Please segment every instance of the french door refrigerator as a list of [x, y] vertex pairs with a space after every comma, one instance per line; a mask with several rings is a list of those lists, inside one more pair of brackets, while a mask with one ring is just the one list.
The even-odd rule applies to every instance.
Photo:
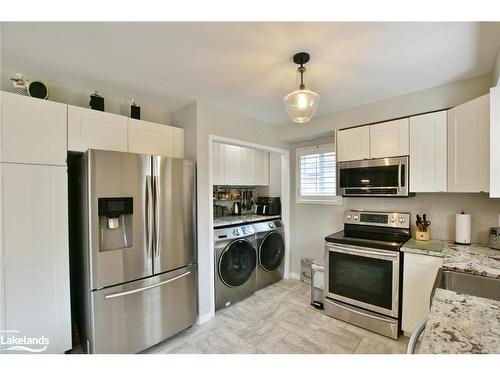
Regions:
[[137, 353], [192, 325], [196, 321], [197, 309], [197, 287], [195, 237], [195, 164], [189, 160], [131, 153], [95, 150], [91, 149], [81, 159], [79, 168], [82, 209], [83, 280], [80, 336], [83, 349], [89, 353]]

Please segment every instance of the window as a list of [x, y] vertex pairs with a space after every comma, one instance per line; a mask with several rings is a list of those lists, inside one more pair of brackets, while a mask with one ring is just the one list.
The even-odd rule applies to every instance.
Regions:
[[336, 157], [334, 144], [322, 145], [304, 148], [300, 148], [296, 150], [297, 160], [296, 166], [297, 198], [297, 202], [302, 203], [316, 203], [337, 204], [341, 204], [341, 197], [336, 195]]

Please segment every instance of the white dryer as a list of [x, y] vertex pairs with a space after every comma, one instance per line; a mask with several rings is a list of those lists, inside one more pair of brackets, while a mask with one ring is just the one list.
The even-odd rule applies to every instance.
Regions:
[[253, 227], [255, 231], [257, 248], [258, 262], [256, 277], [256, 290], [272, 284], [282, 279], [284, 272], [285, 245], [284, 236], [284, 228], [281, 220], [272, 220], [253, 224]]

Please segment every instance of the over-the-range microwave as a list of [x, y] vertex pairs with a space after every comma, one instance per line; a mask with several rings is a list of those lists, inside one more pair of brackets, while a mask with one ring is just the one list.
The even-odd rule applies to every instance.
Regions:
[[337, 166], [337, 191], [339, 195], [346, 196], [399, 197], [405, 197], [409, 196], [409, 156], [397, 157], [339, 162]]

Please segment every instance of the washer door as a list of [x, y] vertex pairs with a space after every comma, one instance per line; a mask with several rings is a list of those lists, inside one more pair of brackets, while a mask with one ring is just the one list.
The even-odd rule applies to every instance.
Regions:
[[230, 287], [237, 287], [242, 285], [248, 281], [256, 267], [257, 261], [256, 249], [248, 240], [237, 240], [230, 243], [224, 250], [219, 259], [218, 272], [219, 270], [219, 276], [223, 283]]
[[268, 233], [263, 239], [259, 248], [259, 262], [261, 267], [266, 271], [271, 272], [276, 270], [280, 265], [284, 257], [285, 251], [285, 246], [283, 238], [278, 232], [274, 231]]

